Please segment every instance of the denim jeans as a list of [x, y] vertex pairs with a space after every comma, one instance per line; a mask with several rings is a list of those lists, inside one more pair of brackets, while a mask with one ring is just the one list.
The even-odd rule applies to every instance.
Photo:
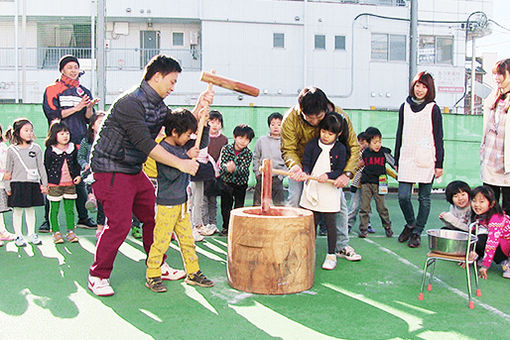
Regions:
[[[339, 251], [343, 249], [348, 245], [349, 239], [348, 235], [347, 216], [347, 205], [345, 197], [343, 190], [340, 190], [340, 209], [337, 215], [338, 217], [336, 225], [337, 235], [336, 250]], [[289, 206], [298, 207], [302, 191], [303, 191], [304, 182], [300, 182], [289, 179]]]
[[413, 227], [413, 233], [420, 235], [422, 232], [427, 222], [431, 206], [430, 194], [431, 196], [432, 183], [419, 183], [418, 199], [419, 203], [418, 215], [415, 217], [413, 206], [411, 201], [412, 189], [413, 183], [409, 183], [399, 182], [398, 193], [399, 204], [407, 224], [408, 225]]
[[349, 229], [351, 229], [355, 226], [358, 212], [359, 212], [361, 200], [361, 188], [358, 188], [355, 193], [351, 192], [350, 193], [350, 202], [348, 212], [348, 225]]

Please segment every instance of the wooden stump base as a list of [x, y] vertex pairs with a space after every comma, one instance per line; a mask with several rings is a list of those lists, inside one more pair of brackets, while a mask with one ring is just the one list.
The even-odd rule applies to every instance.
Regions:
[[313, 222], [313, 213], [307, 210], [289, 207], [271, 207], [270, 215], [262, 215], [261, 207], [244, 207], [232, 210], [230, 219], [228, 239], [228, 259], [227, 268], [228, 282], [231, 287], [242, 291], [261, 294], [287, 294], [300, 292], [312, 288], [314, 280], [315, 256], [315, 232]]

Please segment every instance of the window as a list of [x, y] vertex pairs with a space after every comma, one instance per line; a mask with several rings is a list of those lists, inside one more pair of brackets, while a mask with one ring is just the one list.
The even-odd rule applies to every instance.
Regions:
[[345, 36], [335, 36], [335, 50], [345, 50]]
[[284, 33], [273, 33], [273, 48], [283, 48], [285, 47], [284, 40]]
[[371, 59], [374, 60], [381, 60], [385, 61], [387, 60], [388, 52], [388, 35], [386, 34], [372, 34], [371, 43]]
[[184, 46], [184, 33], [182, 32], [173, 32], [172, 34], [172, 38], [173, 46]]
[[403, 35], [384, 34], [374, 33], [371, 38], [371, 59], [378, 61], [406, 61], [406, 41], [407, 37]]
[[390, 47], [389, 51], [390, 53], [389, 60], [392, 61], [406, 61], [406, 36], [404, 35], [390, 35]]
[[453, 37], [449, 36], [438, 36], [424, 35], [419, 37], [419, 64], [453, 64]]
[[315, 49], [326, 49], [326, 42], [325, 35], [315, 35], [314, 43]]

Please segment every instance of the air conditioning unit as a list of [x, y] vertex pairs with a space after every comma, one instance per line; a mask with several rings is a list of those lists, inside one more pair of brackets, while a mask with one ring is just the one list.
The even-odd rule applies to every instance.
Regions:
[[190, 45], [198, 45], [199, 35], [199, 33], [197, 32], [190, 32]]
[[129, 26], [128, 22], [115, 22], [114, 25], [113, 29], [113, 33], [119, 35], [128, 35], [129, 33]]

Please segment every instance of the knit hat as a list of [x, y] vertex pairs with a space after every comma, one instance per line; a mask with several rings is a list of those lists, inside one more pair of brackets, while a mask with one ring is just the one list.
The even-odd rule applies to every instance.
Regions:
[[60, 59], [58, 64], [59, 66], [59, 71], [63, 71], [62, 70], [67, 63], [71, 62], [75, 62], [78, 64], [78, 68], [80, 66], [79, 63], [78, 59], [75, 56], [71, 55], [65, 55]]

